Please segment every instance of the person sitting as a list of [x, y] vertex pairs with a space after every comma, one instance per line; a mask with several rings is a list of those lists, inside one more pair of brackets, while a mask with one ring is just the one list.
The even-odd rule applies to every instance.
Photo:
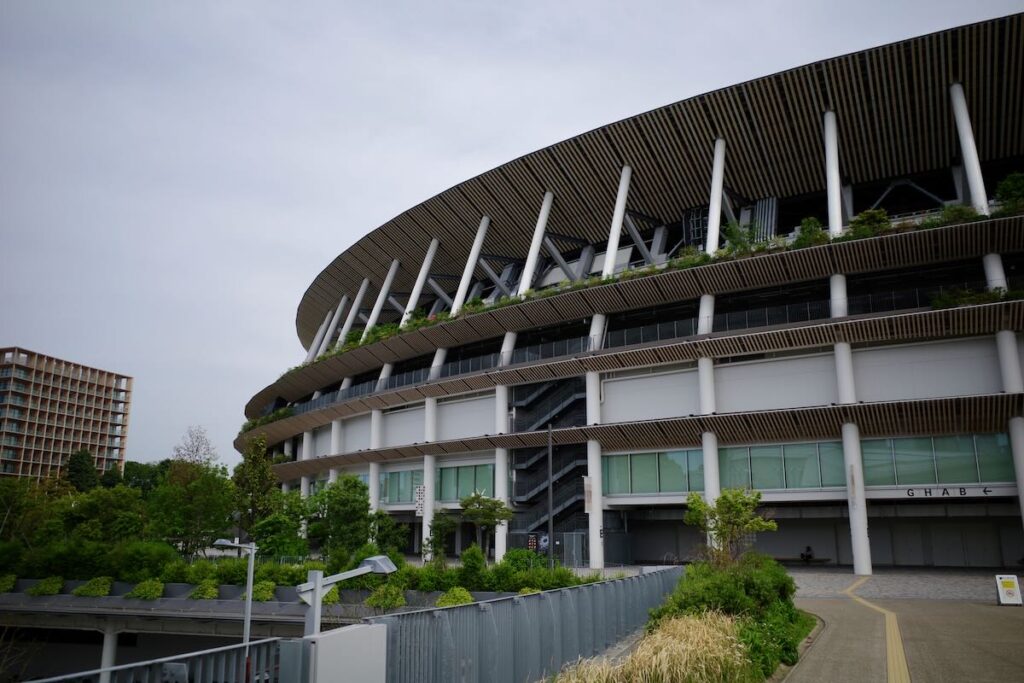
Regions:
[[811, 546], [807, 546], [804, 552], [801, 551], [800, 558], [805, 564], [809, 564], [814, 558], [814, 554]]

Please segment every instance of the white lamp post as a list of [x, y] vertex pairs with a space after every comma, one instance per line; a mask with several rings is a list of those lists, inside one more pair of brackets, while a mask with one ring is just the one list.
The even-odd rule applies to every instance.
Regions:
[[251, 629], [251, 618], [253, 595], [254, 571], [254, 563], [257, 547], [255, 543], [243, 544], [225, 539], [219, 539], [214, 542], [214, 547], [239, 549], [248, 554], [245, 612], [244, 613], [243, 638], [245, 662], [248, 670], [250, 633]]
[[370, 573], [389, 574], [398, 570], [389, 557], [382, 555], [376, 555], [363, 560], [360, 565], [355, 569], [327, 577], [323, 577], [323, 572], [319, 570], [310, 570], [307, 575], [307, 582], [296, 587], [299, 598], [309, 606], [307, 610], [304, 635], [314, 635], [320, 632], [320, 626], [323, 594], [333, 585], [341, 581]]

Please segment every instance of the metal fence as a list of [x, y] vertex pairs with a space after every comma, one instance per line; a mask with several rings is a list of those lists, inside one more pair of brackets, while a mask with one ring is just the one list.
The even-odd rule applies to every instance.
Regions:
[[537, 681], [557, 672], [565, 665], [580, 658], [596, 655], [646, 623], [649, 610], [661, 604], [682, 575], [682, 567], [666, 567], [636, 576], [535, 594], [498, 599], [456, 607], [427, 610], [369, 618], [366, 622], [387, 625], [387, 683], [447, 683], [453, 681], [464, 683], [523, 683]]
[[241, 644], [118, 666], [43, 679], [35, 683], [257, 683], [288, 683], [279, 677], [279, 638], [249, 642], [249, 666], [247, 675], [245, 660], [245, 646]]

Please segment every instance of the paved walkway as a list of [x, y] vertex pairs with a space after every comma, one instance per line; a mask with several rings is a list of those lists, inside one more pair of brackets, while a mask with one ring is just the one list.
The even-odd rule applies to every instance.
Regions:
[[994, 574], [968, 571], [884, 570], [869, 578], [854, 577], [847, 571], [792, 569], [798, 587], [797, 606], [820, 617], [825, 626], [788, 677], [786, 683], [886, 681], [962, 681], [1004, 683], [1024, 680], [1024, 608], [998, 606], [995, 602]]

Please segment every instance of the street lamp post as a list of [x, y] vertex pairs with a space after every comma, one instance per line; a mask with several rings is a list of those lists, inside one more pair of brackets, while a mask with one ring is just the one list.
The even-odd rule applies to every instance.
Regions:
[[315, 635], [320, 632], [320, 626], [323, 596], [330, 587], [341, 581], [370, 573], [389, 574], [398, 570], [390, 559], [384, 555], [377, 555], [366, 559], [355, 569], [330, 576], [324, 578], [322, 570], [309, 570], [307, 576], [307, 582], [296, 587], [299, 598], [308, 605], [305, 624], [304, 636]]
[[254, 573], [254, 564], [257, 547], [255, 543], [243, 544], [225, 539], [219, 539], [214, 542], [214, 547], [223, 548], [232, 548], [240, 550], [248, 554], [247, 576], [243, 631], [244, 656], [247, 670], [249, 665], [249, 648], [251, 628], [251, 619], [253, 595]]

